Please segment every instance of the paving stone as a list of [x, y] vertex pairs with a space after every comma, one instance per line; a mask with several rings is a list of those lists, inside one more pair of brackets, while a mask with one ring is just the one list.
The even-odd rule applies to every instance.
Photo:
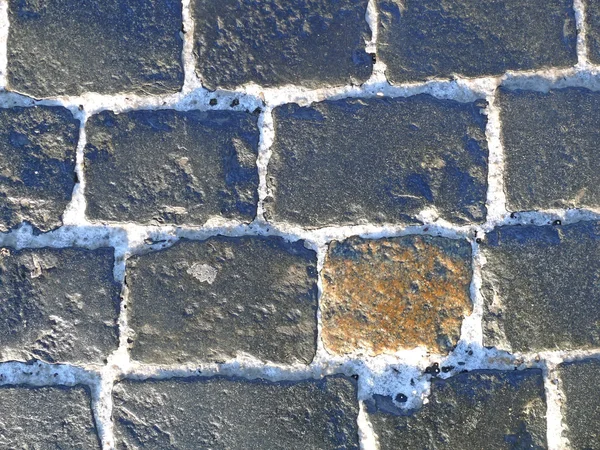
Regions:
[[566, 426], [565, 434], [570, 443], [570, 448], [591, 450], [600, 448], [600, 402], [597, 394], [597, 390], [600, 383], [600, 360], [588, 359], [563, 364], [559, 366], [559, 373], [560, 385], [565, 396], [565, 401], [563, 405], [563, 421]]
[[282, 363], [310, 362], [314, 356], [316, 348], [317, 273], [315, 252], [305, 248], [303, 242], [287, 243], [281, 238], [245, 237], [239, 238], [215, 237], [204, 241], [180, 241], [171, 248], [131, 258], [127, 270], [127, 283], [131, 302], [129, 324], [135, 333], [131, 349], [132, 358], [147, 363], [176, 363], [200, 361], [223, 361], [234, 357], [239, 353], [249, 354], [259, 359]]
[[330, 246], [323, 268], [323, 295], [321, 301], [323, 329], [322, 338], [327, 349], [336, 353], [349, 353], [356, 350], [363, 350], [376, 354], [423, 346], [434, 352], [447, 352], [459, 341], [462, 319], [471, 312], [472, 306], [469, 293], [472, 274], [471, 263], [471, 248], [468, 242], [438, 237], [412, 235], [398, 238], [374, 240], [351, 238], [342, 242], [333, 241]]
[[368, 416], [378, 437], [381, 450], [404, 449], [434, 449], [489, 450], [546, 449], [546, 404], [542, 373], [540, 369], [507, 372], [483, 370], [460, 374], [447, 379], [433, 379], [428, 403], [416, 411], [406, 411], [393, 404], [388, 396], [367, 404]]
[[71, 387], [28, 387], [20, 386], [0, 386], [0, 445], [6, 449], [55, 449], [74, 450], [101, 449], [92, 415], [89, 389], [81, 386]]
[[426, 94], [404, 98], [380, 98], [325, 101], [306, 108], [291, 103], [274, 109], [275, 141], [272, 147], [273, 155], [269, 164], [268, 186], [275, 198], [265, 204], [268, 218], [314, 227], [338, 224], [348, 225], [369, 222], [417, 222], [416, 215], [425, 208], [435, 207], [443, 218], [460, 224], [484, 221], [485, 208], [488, 148], [485, 138], [486, 115], [481, 114], [486, 102], [464, 104], [450, 100], [439, 100]]
[[505, 180], [508, 208], [514, 211], [560, 208], [600, 207], [600, 178], [596, 169], [600, 163], [600, 156], [597, 151], [597, 144], [600, 140], [600, 93], [580, 88], [552, 90], [547, 93], [500, 89], [497, 101], [501, 111], [502, 137], [505, 155]]
[[470, 0], [378, 0], [380, 19], [378, 43], [378, 56], [387, 66], [386, 74], [389, 81], [397, 83], [435, 78], [451, 78], [457, 75], [471, 77], [502, 74], [509, 70], [532, 70], [553, 67], [568, 67], [576, 64], [576, 31], [574, 13], [571, 0], [492, 0], [484, 2], [474, 2]]
[[506, 226], [498, 228], [487, 235], [482, 247], [483, 253], [487, 261], [483, 267], [484, 327], [484, 344], [514, 351], [564, 350], [596, 347], [600, 346], [600, 292], [598, 281], [600, 274], [600, 222], [590, 221], [564, 226]]
[[156, 381], [125, 381], [115, 385], [115, 427], [118, 449], [135, 449], [139, 448], [158, 449], [210, 448], [245, 449], [251, 448], [272, 449], [294, 448], [329, 449], [358, 449], [356, 382], [348, 377], [332, 376], [324, 379], [298, 382], [270, 382], [261, 379], [249, 381], [219, 377], [207, 378], [185, 378]]
[[339, 1], [319, 0], [264, 0], [258, 4], [252, 0], [196, 0], [192, 2], [195, 22], [195, 53], [197, 57], [197, 73], [201, 77], [203, 85], [211, 89], [220, 88], [232, 88], [249, 83], [255, 83], [265, 87], [293, 84], [314, 88], [332, 85], [358, 84], [368, 80], [372, 70], [372, 56], [365, 52], [365, 41], [371, 37], [365, 17], [368, 0], [343, 0]]
[[93, 220], [136, 222], [151, 224], [173, 223], [202, 225], [211, 217], [252, 221], [256, 214], [258, 195], [258, 172], [256, 163], [259, 135], [256, 116], [245, 112], [217, 111], [205, 112], [197, 111], [181, 112], [170, 110], [156, 111], [136, 111], [123, 114], [104, 112], [90, 118], [86, 126], [87, 142], [85, 153], [87, 216]]
[[38, 98], [65, 95], [80, 95], [86, 92], [95, 92], [103, 94], [127, 93], [146, 94], [159, 94], [179, 91], [183, 83], [183, 73], [181, 55], [183, 42], [181, 37], [182, 23], [181, 1], [173, 0], [138, 0], [134, 2], [125, 2], [117, 0], [56, 0], [51, 2], [32, 0], [9, 0], [8, 71], [9, 88]]
[[118, 345], [118, 321], [120, 286], [114, 281], [113, 274], [114, 258], [112, 249], [103, 248], [92, 251], [72, 248], [64, 249], [28, 249], [16, 251], [9, 248], [0, 248], [0, 360], [24, 360], [37, 359], [53, 363], [58, 362], [78, 364], [103, 364], [105, 359]]
[[0, 232], [5, 231], [25, 221], [44, 231], [60, 226], [62, 222], [62, 215], [70, 200], [76, 180], [75, 167], [76, 148], [79, 134], [79, 123], [66, 108], [38, 106], [26, 108], [19, 107], [7, 108], [0, 108]]
[[584, 0], [584, 7], [586, 15], [585, 19], [586, 29], [586, 36], [588, 55], [590, 61], [595, 64], [600, 64], [600, 3], [596, 0]]

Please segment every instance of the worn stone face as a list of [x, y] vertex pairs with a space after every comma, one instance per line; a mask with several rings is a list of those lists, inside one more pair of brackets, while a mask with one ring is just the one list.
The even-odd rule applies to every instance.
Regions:
[[483, 279], [482, 292], [484, 299], [484, 345], [516, 351], [564, 350], [582, 348], [597, 348], [600, 344], [600, 289], [598, 283], [600, 272], [600, 222], [590, 221], [564, 226], [507, 226], [498, 228], [487, 235], [482, 247], [483, 253], [487, 261], [483, 268]]
[[434, 352], [447, 352], [457, 343], [463, 318], [470, 313], [472, 308], [469, 291], [472, 274], [471, 263], [471, 247], [467, 242], [438, 237], [422, 236], [407, 236], [399, 238], [374, 240], [352, 238], [343, 242], [333, 242], [330, 246], [323, 269], [323, 295], [321, 300], [322, 316], [322, 338], [327, 349], [336, 353], [347, 353], [360, 350], [376, 354], [423, 346]]
[[91, 403], [89, 390], [81, 386], [71, 387], [37, 387], [15, 386], [0, 386], [0, 444], [7, 449], [35, 449], [100, 450], [100, 446], [91, 410]]
[[474, 2], [470, 0], [377, 0], [380, 16], [378, 43], [378, 55], [387, 66], [386, 75], [389, 81], [398, 83], [436, 78], [450, 78], [456, 75], [471, 77], [502, 74], [508, 70], [532, 70], [550, 67], [567, 67], [576, 64], [576, 31], [573, 7], [571, 0], [494, 0], [483, 2]]
[[66, 108], [58, 107], [37, 106], [25, 108], [20, 107], [0, 108], [0, 233], [25, 221], [44, 231], [60, 226], [62, 222], [62, 215], [70, 200], [76, 180], [75, 169], [75, 159], [79, 130], [79, 123]]
[[105, 358], [118, 347], [118, 321], [120, 287], [113, 279], [114, 256], [112, 249], [100, 249], [92, 251], [81, 249], [28, 249], [16, 251], [9, 248], [0, 248], [0, 361], [38, 359], [52, 363], [103, 364]]
[[259, 134], [256, 117], [249, 113], [226, 111], [203, 112], [199, 111], [180, 112], [172, 110], [156, 111], [136, 111], [124, 114], [105, 112], [92, 117], [86, 124], [87, 141], [85, 156], [87, 215], [90, 219], [151, 224], [173, 223], [202, 225], [211, 217], [251, 221], [256, 214], [258, 175], [256, 162]]
[[365, 52], [365, 41], [371, 37], [365, 17], [368, 0], [345, 0], [333, 2], [328, 0], [269, 0], [258, 2], [250, 0], [196, 0], [192, 2], [195, 25], [197, 72], [204, 85], [210, 89], [234, 87], [249, 83], [255, 83], [266, 87], [292, 84], [314, 88], [332, 85], [360, 84], [370, 77], [372, 67], [372, 57]]
[[184, 378], [159, 381], [125, 381], [115, 385], [114, 414], [118, 449], [226, 448], [231, 449], [268, 448], [358, 449], [356, 383], [350, 378], [334, 376], [317, 381], [285, 382], [251, 381], [218, 377], [210, 378]]
[[557, 208], [600, 207], [600, 178], [597, 168], [600, 163], [600, 156], [597, 151], [597, 145], [600, 140], [600, 93], [578, 88], [570, 88], [541, 92], [500, 90], [496, 101], [501, 111], [502, 135], [505, 157], [505, 182], [508, 208], [514, 211]]
[[144, 94], [159, 94], [179, 91], [184, 81], [181, 57], [182, 41], [180, 34], [182, 27], [181, 2], [174, 0], [138, 0], [134, 2], [124, 2], [116, 0], [61, 0], [55, 1], [9, 0], [8, 79], [9, 88], [38, 98], [65, 95], [80, 95], [86, 92], [95, 92], [103, 94], [129, 93]]
[[240, 238], [216, 237], [203, 241], [181, 241], [168, 249], [131, 258], [128, 265], [126, 282], [129, 288], [129, 325], [136, 332], [131, 348], [132, 358], [147, 363], [173, 363], [227, 360], [242, 352], [260, 359], [289, 364], [298, 362], [310, 363], [316, 351], [317, 272], [315, 252], [305, 248], [302, 241], [287, 243], [281, 238], [244, 237]]
[[600, 64], [600, 3], [596, 0], [584, 0], [584, 6], [586, 15], [585, 19], [586, 27], [586, 38], [588, 54], [588, 57], [591, 62], [596, 64]]
[[378, 437], [381, 450], [404, 449], [444, 449], [489, 450], [546, 449], [546, 404], [542, 373], [540, 369], [507, 372], [483, 370], [460, 374], [447, 379], [433, 379], [428, 403], [419, 410], [407, 412], [393, 406], [387, 401], [384, 408], [374, 402], [367, 405], [369, 419]]
[[269, 163], [268, 186], [275, 198], [265, 204], [267, 216], [273, 220], [290, 222], [309, 227], [343, 224], [398, 222], [417, 222], [416, 215], [425, 208], [435, 207], [442, 218], [459, 223], [480, 222], [484, 220], [487, 177], [487, 144], [485, 138], [486, 117], [480, 112], [486, 103], [464, 104], [448, 100], [439, 100], [427, 95], [419, 95], [406, 98], [351, 99], [321, 102], [309, 107], [288, 104], [274, 109], [275, 141], [272, 147], [273, 155]]

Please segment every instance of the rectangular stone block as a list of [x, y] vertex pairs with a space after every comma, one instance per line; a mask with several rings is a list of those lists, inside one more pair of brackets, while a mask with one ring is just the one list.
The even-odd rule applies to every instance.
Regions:
[[596, 348], [600, 345], [600, 287], [598, 280], [600, 273], [600, 222], [591, 221], [562, 226], [506, 226], [498, 228], [487, 235], [481, 249], [487, 261], [483, 268], [483, 279], [482, 292], [484, 299], [484, 345], [520, 352]]
[[583, 2], [586, 16], [585, 18], [586, 34], [588, 57], [591, 62], [595, 64], [600, 64], [600, 2], [597, 0], [584, 0]]
[[210, 218], [234, 219], [249, 222], [255, 217], [258, 198], [258, 174], [256, 162], [259, 135], [256, 116], [248, 113], [228, 111], [203, 112], [199, 111], [180, 112], [172, 110], [137, 111], [121, 114], [106, 111], [90, 118], [86, 125], [87, 142], [85, 153], [87, 216], [93, 220], [162, 224], [166, 223], [202, 225]]
[[424, 208], [436, 208], [441, 218], [461, 224], [484, 221], [485, 212], [488, 149], [485, 135], [486, 117], [482, 112], [486, 102], [466, 103], [437, 99], [428, 95], [419, 95], [406, 98], [385, 98], [351, 99], [319, 102], [309, 107], [287, 104], [274, 109], [275, 138], [268, 170], [268, 186], [274, 197], [264, 205], [270, 220], [290, 222], [311, 228], [332, 225], [345, 225], [365, 223], [419, 222], [416, 217]]
[[174, 0], [137, 0], [131, 3], [115, 0], [58, 0], [48, 1], [10, 0], [8, 10], [10, 24], [8, 38], [8, 88], [37, 98], [69, 95], [79, 95], [89, 92], [104, 94], [132, 93], [144, 95], [177, 92], [183, 84], [182, 47], [182, 11], [181, 2]]
[[379, 397], [374, 401], [367, 404], [368, 417], [377, 435], [381, 450], [412, 449], [457, 449], [466, 450], [531, 449], [542, 450], [547, 448], [546, 435], [546, 403], [542, 373], [539, 368], [520, 371], [506, 371], [479, 370], [460, 374], [447, 379], [432, 379], [428, 402], [416, 411], [404, 411], [388, 397]]
[[333, 376], [324, 379], [298, 382], [271, 382], [259, 379], [251, 381], [219, 377], [207, 378], [185, 378], [156, 381], [124, 381], [114, 387], [114, 412], [117, 449], [163, 449], [167, 448], [190, 449], [210, 448], [237, 449], [347, 449], [358, 449], [356, 382], [350, 378]]
[[79, 135], [79, 121], [75, 120], [69, 110], [61, 107], [36, 106], [26, 108], [18, 107], [0, 108], [0, 233], [27, 221], [44, 232], [62, 225], [62, 215], [71, 198], [76, 181], [75, 166], [76, 147]]
[[580, 88], [550, 90], [546, 93], [528, 91], [500, 89], [496, 102], [500, 108], [502, 125], [502, 138], [505, 156], [505, 188], [508, 208], [513, 211], [559, 208], [600, 207], [600, 176], [597, 169], [600, 163], [600, 155], [597, 150], [600, 139], [600, 93]]
[[460, 76], [469, 77], [500, 75], [511, 70], [534, 70], [553, 67], [568, 67], [577, 64], [575, 18], [571, 0], [489, 0], [484, 2], [467, 0], [377, 0], [380, 16], [378, 44], [378, 56], [387, 65], [386, 75], [389, 81], [394, 83]]
[[0, 249], [0, 361], [38, 359], [52, 363], [91, 364], [103, 364], [108, 355], [118, 347], [118, 322], [120, 286], [113, 278], [114, 257], [112, 249], [103, 248], [92, 251], [78, 248], [54, 249], [28, 249], [16, 251], [6, 247]]
[[305, 248], [303, 241], [288, 243], [281, 238], [248, 237], [232, 238], [219, 236], [203, 241], [181, 241], [168, 249], [130, 258], [128, 262], [126, 281], [129, 288], [129, 324], [135, 333], [131, 346], [132, 358], [145, 363], [166, 364], [206, 361], [224, 361], [244, 353], [260, 359], [286, 364], [311, 362], [316, 350], [317, 322], [317, 282], [316, 253]]
[[360, 84], [368, 79], [372, 70], [372, 56], [365, 52], [365, 41], [371, 37], [365, 17], [368, 0], [298, 0], [291, 2], [283, 0], [264, 0], [260, 2], [245, 0], [194, 0], [192, 4], [195, 27], [195, 53], [197, 57], [197, 74], [208, 89], [225, 88], [230, 89], [250, 83], [271, 87], [291, 84], [313, 88], [334, 85]]

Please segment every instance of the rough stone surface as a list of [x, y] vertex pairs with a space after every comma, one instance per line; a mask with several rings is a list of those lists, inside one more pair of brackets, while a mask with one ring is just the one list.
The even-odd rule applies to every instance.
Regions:
[[435, 207], [442, 218], [459, 224], [484, 221], [487, 183], [487, 144], [485, 138], [486, 117], [481, 112], [486, 102], [464, 104], [449, 100], [439, 100], [427, 95], [419, 95], [406, 98], [392, 98], [351, 99], [320, 102], [308, 108], [290, 104], [274, 108], [275, 136], [273, 155], [269, 164], [268, 185], [275, 199], [265, 205], [268, 217], [309, 227], [370, 222], [417, 222], [415, 216], [425, 208]]
[[302, 241], [287, 243], [281, 238], [244, 237], [240, 238], [215, 237], [204, 241], [181, 241], [170, 248], [130, 259], [127, 271], [127, 283], [131, 302], [129, 324], [135, 332], [131, 350], [132, 359], [150, 363], [175, 363], [201, 361], [223, 361], [234, 357], [239, 353], [245, 353], [261, 359], [281, 363], [311, 362], [316, 350], [317, 273], [315, 252], [305, 248]]
[[421, 410], [405, 412], [390, 402], [371, 402], [367, 407], [369, 418], [379, 439], [381, 450], [404, 449], [518, 450], [523, 449], [546, 450], [546, 405], [542, 372], [538, 368], [529, 370], [505, 372], [497, 371], [476, 371], [460, 374], [447, 379], [433, 379], [428, 403]]
[[288, 382], [249, 381], [222, 377], [175, 379], [160, 381], [124, 381], [115, 386], [115, 424], [118, 449], [164, 449], [201, 448], [246, 449], [250, 448], [273, 449], [358, 449], [356, 384], [351, 378], [336, 376], [316, 381]]
[[435, 352], [447, 352], [455, 345], [460, 337], [462, 319], [471, 312], [472, 307], [469, 292], [472, 274], [471, 263], [471, 248], [468, 242], [428, 236], [408, 236], [399, 238], [374, 240], [354, 238], [341, 242], [334, 241], [330, 246], [323, 269], [323, 294], [321, 302], [323, 327], [322, 336], [326, 348], [337, 353], [347, 353], [356, 350], [364, 350], [375, 354], [413, 348], [422, 345]]
[[103, 364], [105, 359], [118, 345], [118, 331], [117, 322], [120, 288], [113, 278], [114, 255], [112, 249], [100, 249], [92, 251], [81, 249], [28, 249], [17, 251], [7, 248], [0, 248], [0, 360], [29, 360], [34, 358], [53, 363], [58, 362], [81, 364]]
[[493, 0], [482, 2], [467, 0], [378, 0], [380, 15], [378, 55], [387, 66], [386, 76], [392, 82], [401, 82], [450, 77], [457, 75], [470, 77], [502, 74], [508, 70], [532, 70], [550, 67], [567, 67], [576, 64], [576, 31], [572, 0]]
[[199, 111], [179, 112], [172, 110], [156, 111], [136, 111], [118, 115], [107, 111], [92, 117], [86, 125], [87, 142], [85, 156], [87, 215], [90, 219], [155, 224], [169, 223], [202, 225], [211, 217], [251, 221], [256, 214], [258, 175], [256, 162], [259, 135], [256, 116], [243, 112], [221, 111], [203, 112]]
[[584, 6], [586, 14], [585, 23], [586, 21], [586, 36], [588, 53], [588, 57], [591, 62], [596, 64], [600, 64], [600, 2], [597, 0], [584, 0]]
[[600, 222], [590, 221], [564, 226], [506, 226], [498, 228], [487, 235], [482, 247], [487, 263], [483, 266], [484, 326], [484, 344], [515, 351], [563, 350], [596, 347], [600, 346], [600, 288], [598, 282], [600, 275]]
[[563, 407], [563, 420], [566, 426], [566, 435], [572, 449], [600, 449], [600, 402], [597, 394], [597, 390], [600, 383], [600, 361], [590, 359], [561, 364], [559, 368], [560, 385], [565, 396], [565, 401]]
[[252, 0], [195, 0], [194, 7], [197, 71], [204, 85], [211, 89], [218, 87], [231, 88], [248, 83], [255, 83], [266, 87], [292, 84], [316, 88], [325, 85], [344, 85], [363, 82], [370, 76], [372, 68], [372, 57], [365, 52], [365, 41], [371, 36], [365, 17], [368, 0], [343, 0], [339, 1], [321, 0], [266, 0], [258, 3]]
[[79, 132], [79, 123], [66, 108], [38, 106], [26, 108], [17, 107], [9, 108], [0, 108], [0, 232], [27, 221], [45, 232], [62, 224], [62, 215], [71, 198], [72, 192], [76, 181], [75, 162], [76, 149]]
[[600, 155], [597, 150], [600, 139], [600, 93], [580, 88], [567, 88], [544, 93], [527, 91], [512, 91], [501, 89], [496, 103], [501, 108], [502, 135], [505, 157], [505, 189], [509, 209], [514, 211], [559, 208], [600, 207], [600, 179], [597, 168], [600, 164]]
[[89, 389], [80, 386], [72, 387], [46, 387], [0, 386], [0, 446], [5, 449], [84, 450], [93, 449], [97, 450], [101, 448], [97, 435], [91, 409]]
[[59, 0], [47, 1], [25, 0], [9, 0], [8, 73], [9, 88], [36, 97], [46, 97], [64, 95], [78, 95], [88, 92], [107, 94], [126, 92], [141, 94], [158, 94], [178, 91], [184, 83], [181, 56], [183, 42], [181, 37], [182, 21], [181, 1], [173, 0], [138, 0], [131, 2], [116, 0]]

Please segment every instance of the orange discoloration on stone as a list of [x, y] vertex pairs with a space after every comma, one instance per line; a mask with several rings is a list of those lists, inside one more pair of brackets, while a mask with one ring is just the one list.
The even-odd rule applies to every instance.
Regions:
[[343, 242], [332, 242], [323, 267], [323, 294], [321, 303], [323, 322], [322, 336], [327, 349], [336, 353], [349, 353], [359, 349], [373, 355], [424, 346], [433, 352], [446, 353], [458, 342], [462, 321], [472, 310], [469, 289], [472, 275], [470, 246], [467, 242], [438, 237], [424, 236], [407, 236], [399, 238], [374, 240], [352, 238]]

